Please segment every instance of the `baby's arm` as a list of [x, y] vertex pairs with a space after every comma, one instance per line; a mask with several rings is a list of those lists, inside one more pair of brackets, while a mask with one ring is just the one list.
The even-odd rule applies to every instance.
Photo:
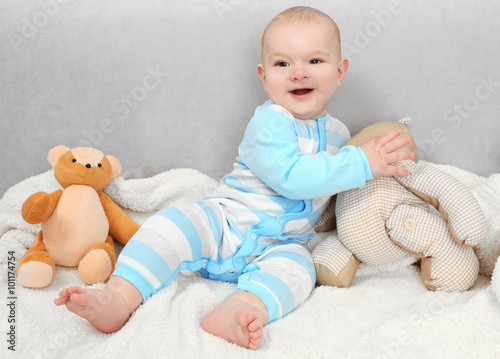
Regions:
[[411, 142], [411, 138], [408, 137], [394, 140], [401, 134], [401, 130], [397, 129], [382, 136], [378, 135], [372, 140], [360, 146], [367, 158], [374, 178], [385, 176], [408, 176], [410, 172], [402, 168], [391, 165], [392, 163], [413, 158], [414, 154], [411, 152], [394, 152], [398, 149], [405, 146]]
[[369, 163], [364, 152], [361, 148], [353, 146], [346, 146], [340, 149], [338, 153], [333, 155], [325, 151], [321, 151], [314, 154], [301, 152], [297, 137], [291, 121], [283, 115], [272, 110], [262, 110], [254, 116], [250, 122], [239, 150], [238, 160], [241, 167], [250, 169], [259, 179], [276, 192], [289, 199], [308, 199], [329, 196], [339, 192], [354, 188], [362, 187], [366, 181], [373, 178]]

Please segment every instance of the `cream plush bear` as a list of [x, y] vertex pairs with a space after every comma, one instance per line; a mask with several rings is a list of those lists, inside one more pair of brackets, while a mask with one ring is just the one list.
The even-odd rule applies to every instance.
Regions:
[[[400, 260], [413, 253], [421, 258], [421, 273], [424, 284], [429, 290], [456, 291], [468, 290], [474, 283], [479, 273], [479, 263], [473, 248], [479, 245], [486, 235], [486, 221], [480, 206], [468, 188], [456, 179], [428, 164], [419, 162], [416, 156], [414, 161], [409, 160], [398, 164], [410, 170], [411, 175], [407, 177], [382, 177], [367, 182], [364, 187], [339, 193], [323, 217], [318, 223], [317, 231], [327, 231], [333, 229], [334, 213], [336, 217], [337, 233], [333, 232], [315, 248], [312, 255], [316, 267], [318, 284], [342, 287], [350, 285], [360, 261], [369, 264], [380, 264]], [[399, 127], [403, 132], [401, 136], [411, 136], [408, 130], [412, 120], [407, 118], [397, 122], [381, 122], [368, 127], [345, 144], [358, 146], [378, 134], [382, 135]], [[415, 147], [405, 149], [416, 153]]]

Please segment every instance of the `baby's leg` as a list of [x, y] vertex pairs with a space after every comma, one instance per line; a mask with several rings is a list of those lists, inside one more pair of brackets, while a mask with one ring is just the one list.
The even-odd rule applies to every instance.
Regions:
[[64, 305], [72, 312], [86, 319], [95, 327], [105, 333], [110, 333], [118, 331], [127, 321], [130, 316], [142, 302], [142, 295], [131, 283], [121, 277], [113, 276], [109, 280], [105, 290], [95, 289], [86, 289], [79, 287], [71, 287], [63, 289], [59, 294], [59, 298], [55, 299], [55, 304], [59, 306]]
[[299, 243], [292, 241], [285, 241], [271, 246], [260, 256], [247, 266], [246, 271], [238, 278], [238, 291], [230, 296], [214, 310], [203, 317], [202, 326], [204, 330], [238, 345], [253, 349], [259, 348], [262, 338], [262, 329], [266, 324], [286, 315], [306, 300], [313, 290], [316, 278], [314, 266], [309, 252]]
[[254, 294], [249, 292], [238, 291], [234, 293], [227, 298], [217, 307], [203, 318], [202, 323], [202, 328], [206, 331], [227, 341], [251, 349], [257, 349], [262, 341], [262, 328], [267, 323], [268, 317], [267, 308], [260, 298]]
[[155, 294], [170, 283], [181, 269], [200, 270], [203, 259], [212, 257], [212, 252], [217, 250], [220, 237], [219, 219], [215, 210], [201, 202], [185, 203], [163, 209], [148, 219], [127, 244], [122, 251], [117, 261], [115, 271], [109, 281], [105, 291], [75, 287], [64, 289], [55, 301], [56, 305], [65, 305], [71, 311], [85, 318], [98, 329], [104, 332], [114, 332], [121, 328], [143, 300]]

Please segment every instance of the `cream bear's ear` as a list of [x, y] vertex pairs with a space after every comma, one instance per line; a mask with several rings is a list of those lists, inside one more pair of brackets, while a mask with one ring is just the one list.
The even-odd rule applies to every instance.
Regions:
[[48, 161], [51, 165], [53, 168], [61, 156], [71, 150], [67, 147], [63, 145], [60, 145], [53, 148], [49, 151], [48, 157]]
[[106, 155], [107, 158], [111, 165], [112, 169], [112, 177], [113, 179], [118, 177], [121, 173], [122, 172], [122, 168], [120, 163], [118, 159], [117, 160], [114, 156], [108, 155]]

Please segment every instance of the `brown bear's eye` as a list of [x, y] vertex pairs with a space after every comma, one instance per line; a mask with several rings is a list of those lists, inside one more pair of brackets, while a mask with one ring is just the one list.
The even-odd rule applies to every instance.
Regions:
[[75, 158], [71, 161], [73, 162], [76, 162], [77, 160]]
[[100, 163], [99, 162], [98, 167], [102, 167], [102, 164]]

